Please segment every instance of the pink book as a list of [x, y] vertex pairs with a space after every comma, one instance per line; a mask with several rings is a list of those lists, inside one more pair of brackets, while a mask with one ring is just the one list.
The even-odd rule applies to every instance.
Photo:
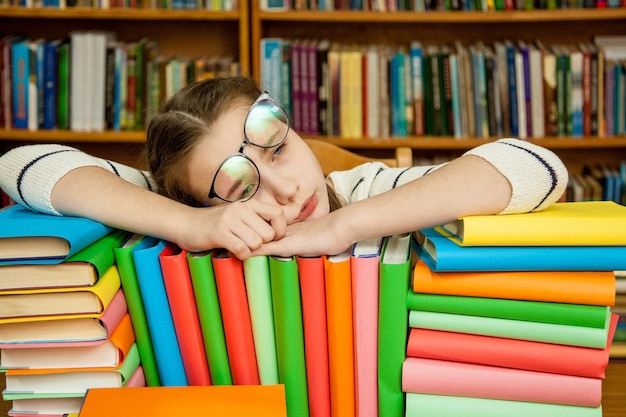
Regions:
[[593, 378], [604, 378], [609, 359], [609, 351], [619, 316], [612, 314], [607, 340], [606, 349], [600, 349], [580, 347], [468, 334], [424, 329], [412, 328], [410, 332], [407, 348], [407, 356], [498, 366], [542, 372]]
[[407, 358], [403, 364], [402, 377], [402, 392], [505, 400], [591, 407], [601, 406], [602, 390], [602, 379], [581, 377], [474, 364], [418, 358]]
[[354, 246], [350, 260], [351, 264], [352, 284], [352, 314], [354, 342], [355, 384], [355, 400], [356, 412], [359, 417], [378, 417], [378, 311], [379, 277], [379, 263], [383, 238], [375, 238], [357, 242]]

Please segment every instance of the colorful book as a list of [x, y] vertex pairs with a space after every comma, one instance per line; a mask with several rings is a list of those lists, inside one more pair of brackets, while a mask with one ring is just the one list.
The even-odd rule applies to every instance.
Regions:
[[626, 245], [626, 236], [623, 232], [626, 228], [626, 207], [611, 201], [583, 201], [581, 202], [563, 202], [555, 203], [542, 211], [518, 214], [466, 216], [444, 226], [448, 231], [458, 237], [458, 244], [464, 246], [551, 246], [589, 246]]
[[545, 323], [550, 323], [584, 327], [603, 328], [611, 309], [607, 306], [529, 301], [500, 298], [472, 297], [465, 296], [419, 293], [410, 290], [407, 297], [407, 305], [410, 310], [414, 310], [487, 317]]
[[378, 365], [378, 316], [379, 294], [379, 266], [383, 237], [361, 241], [354, 244], [350, 260], [352, 291], [352, 316], [354, 340], [355, 396], [356, 415], [377, 417], [378, 413], [377, 371]]
[[19, 264], [3, 265], [0, 269], [0, 291], [27, 289], [50, 288], [61, 288], [85, 286], [93, 286], [97, 281], [114, 263], [113, 249], [120, 245], [127, 236], [127, 232], [115, 230], [86, 247], [58, 264]]
[[161, 266], [165, 288], [175, 330], [187, 379], [189, 385], [211, 385], [211, 380], [197, 310], [190, 274], [187, 262], [187, 252], [170, 242], [159, 255], [159, 261]]
[[20, 205], [16, 204], [0, 210], [0, 221], [3, 226], [0, 232], [0, 265], [32, 263], [52, 264], [60, 262], [113, 231], [113, 229], [98, 222], [82, 217], [60, 216], [51, 215], [34, 212]]
[[135, 342], [134, 334], [129, 314], [125, 314], [121, 321], [107, 340], [92, 341], [44, 343], [34, 344], [16, 344], [0, 345], [0, 368], [7, 369], [55, 369], [62, 368], [119, 367]]
[[26, 39], [22, 39], [11, 44], [11, 63], [12, 105], [12, 123], [15, 128], [20, 129], [28, 129], [29, 99], [29, 83], [31, 67], [31, 61], [30, 40]]
[[385, 239], [383, 252], [380, 261], [379, 272], [380, 276], [379, 280], [378, 337], [378, 410], [381, 415], [392, 417], [403, 417], [405, 399], [401, 387], [402, 364], [406, 356], [405, 352], [408, 333], [408, 312], [406, 303], [397, 301], [405, 299], [410, 286], [410, 272], [411, 268], [410, 251], [410, 235], [394, 235]]
[[212, 251], [204, 252], [188, 253], [188, 263], [203, 337], [211, 379], [213, 385], [232, 385], [232, 380], [221, 312], [212, 263]]
[[616, 246], [594, 246], [590, 244], [586, 246], [460, 246], [451, 235], [442, 228], [437, 227], [423, 230], [417, 233], [425, 236], [418, 250], [422, 258], [434, 271], [586, 271], [609, 271], [622, 269], [626, 264], [626, 245]]
[[212, 252], [212, 261], [220, 305], [233, 384], [238, 385], [255, 385], [260, 383], [257, 364], [248, 302], [246, 292], [242, 261], [232, 256], [225, 250], [217, 250]]
[[355, 414], [354, 367], [352, 311], [351, 281], [350, 256], [351, 249], [339, 254], [324, 257], [327, 322], [329, 361], [331, 416], [335, 417], [347, 415], [351, 416]]
[[417, 357], [513, 368], [533, 371], [593, 378], [604, 378], [609, 359], [609, 353], [612, 339], [619, 319], [614, 313], [611, 318], [611, 324], [607, 337], [606, 347], [602, 349], [573, 346], [463, 333], [414, 328], [410, 329], [406, 352], [407, 357]]
[[262, 385], [279, 383], [276, 340], [275, 333], [269, 263], [268, 256], [254, 256], [243, 261], [244, 275], [254, 341], [255, 350], [260, 381]]
[[130, 390], [110, 389], [97, 389], [89, 390], [80, 413], [80, 417], [108, 417], [114, 415], [118, 417], [133, 417], [139, 415], [149, 415], [153, 417], [168, 417], [174, 415], [200, 415], [207, 412], [207, 404], [210, 404], [210, 415], [227, 415], [233, 417], [246, 417], [252, 415], [259, 417], [286, 417], [285, 394], [283, 385], [258, 386], [222, 386], [200, 387], [161, 387], [139, 388]]
[[145, 237], [132, 248], [132, 255], [145, 312], [158, 371], [160, 384], [164, 386], [184, 386], [188, 385], [181, 354], [175, 330], [171, 311], [169, 306], [161, 268], [159, 261], [159, 256], [168, 242], [152, 237]]
[[409, 327], [418, 328], [501, 337], [542, 342], [602, 349], [607, 346], [607, 337], [610, 325], [610, 317], [607, 317], [605, 328], [595, 328], [532, 322], [485, 317], [418, 311], [412, 309], [409, 313]]
[[160, 384], [156, 361], [145, 310], [132, 253], [134, 249], [146, 236], [135, 234], [131, 234], [122, 245], [113, 249], [113, 253], [117, 264], [120, 276], [121, 286], [128, 305], [128, 310], [134, 330], [136, 342], [141, 360], [143, 370], [145, 374], [145, 378], [147, 386], [159, 386]]
[[600, 407], [602, 398], [602, 379], [541, 372], [440, 360], [409, 357], [404, 361], [402, 376], [402, 388], [404, 392], [411, 393], [456, 396], [568, 405], [584, 407]]
[[613, 271], [483, 271], [465, 272], [461, 271], [443, 272], [433, 271], [421, 257], [414, 267], [413, 274], [413, 290], [418, 293], [426, 293], [524, 300], [607, 306], [613, 306], [615, 302], [615, 277]]
[[505, 415], [508, 417], [545, 416], [574, 417], [602, 417], [602, 407], [584, 407], [578, 406], [516, 401], [441, 395], [406, 393], [406, 417], [428, 416], [433, 415], [440, 417], [450, 417], [462, 415], [466, 417], [493, 417]]
[[308, 417], [309, 411], [304, 344], [304, 339], [300, 288], [297, 263], [295, 257], [280, 258], [272, 256], [269, 260], [270, 279], [276, 338], [276, 348], [278, 363], [279, 382], [285, 385], [285, 391], [288, 414]]
[[9, 322], [16, 319], [31, 320], [39, 320], [41, 316], [53, 316], [76, 315], [96, 314], [104, 311], [120, 288], [120, 279], [117, 265], [112, 265], [94, 285], [89, 287], [48, 288], [13, 290], [5, 290], [0, 293], [0, 322]]
[[79, 342], [102, 341], [108, 338], [119, 323], [127, 311], [127, 306], [123, 291], [119, 290], [102, 313], [77, 316], [43, 316], [36, 320], [15, 319], [4, 323], [0, 323], [0, 347], [11, 344], [21, 345], [26, 344], [36, 345], [41, 344], [60, 342]]
[[309, 403], [310, 417], [330, 417], [329, 363], [328, 341], [324, 265], [324, 258], [320, 256], [310, 257], [296, 256], [298, 266], [301, 294], [306, 372]]

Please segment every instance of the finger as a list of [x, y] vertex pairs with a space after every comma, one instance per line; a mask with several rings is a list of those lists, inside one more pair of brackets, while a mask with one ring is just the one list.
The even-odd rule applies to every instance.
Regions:
[[[271, 226], [275, 234], [270, 240], [274, 239], [283, 237], [285, 235], [287, 228], [287, 224], [283, 209], [279, 206], [258, 202], [254, 202], [256, 203], [253, 209], [263, 220]], [[263, 240], [266, 242], [269, 240]]]

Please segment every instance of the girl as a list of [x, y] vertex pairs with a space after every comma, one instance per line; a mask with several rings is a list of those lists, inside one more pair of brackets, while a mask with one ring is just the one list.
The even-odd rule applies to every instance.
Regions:
[[297, 133], [291, 130], [284, 110], [248, 78], [235, 77], [207, 80], [191, 85], [176, 93], [150, 122], [147, 130], [146, 153], [149, 172], [144, 172], [110, 161], [90, 156], [70, 147], [58, 145], [35, 145], [16, 148], [0, 157], [0, 186], [17, 202], [34, 210], [60, 215], [84, 216], [118, 228], [162, 238], [190, 251], [226, 248], [242, 260], [254, 255], [311, 255], [339, 253], [354, 243], [367, 238], [408, 232], [445, 223], [466, 215], [519, 213], [543, 209], [559, 199], [567, 185], [567, 170], [557, 156], [546, 149], [518, 139], [503, 139], [476, 147], [449, 163], [431, 167], [389, 168], [379, 163], [368, 163], [347, 171], [335, 172], [325, 178], [314, 155]]

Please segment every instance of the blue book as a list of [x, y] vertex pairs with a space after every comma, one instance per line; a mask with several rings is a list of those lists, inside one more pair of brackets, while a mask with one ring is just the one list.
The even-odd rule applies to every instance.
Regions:
[[60, 41], [48, 41], [43, 44], [43, 73], [42, 84], [43, 88], [42, 107], [43, 111], [42, 118], [43, 116], [41, 127], [44, 129], [53, 129], [56, 127], [57, 105], [57, 47]]
[[176, 334], [164, 284], [159, 258], [159, 254], [165, 249], [167, 242], [153, 237], [146, 237], [135, 246], [132, 253], [148, 326], [158, 370], [159, 378], [162, 386], [187, 386], [188, 384], [182, 361], [182, 357]]
[[12, 69], [11, 74], [12, 83], [13, 111], [13, 124], [16, 129], [28, 129], [28, 123], [29, 96], [28, 91], [31, 62], [31, 54], [29, 44], [30, 40], [24, 40], [13, 43], [11, 47], [11, 65]]
[[414, 247], [426, 264], [434, 271], [440, 272], [451, 271], [578, 271], [610, 271], [626, 269], [626, 246], [492, 246], [488, 247], [470, 246], [462, 247], [433, 228], [428, 228], [420, 231], [424, 238], [423, 244], [414, 243]]
[[283, 40], [279, 38], [265, 38], [261, 40], [260, 50], [261, 72], [261, 89], [266, 91], [279, 103], [283, 103], [282, 90], [282, 85], [281, 72], [283, 49]]
[[517, 136], [519, 133], [519, 124], [517, 102], [517, 84], [515, 66], [515, 60], [516, 48], [512, 45], [508, 45], [506, 48], [507, 72], [508, 78], [509, 99], [511, 132], [512, 136]]
[[82, 217], [59, 216], [35, 212], [17, 204], [0, 210], [0, 265], [23, 264], [55, 264], [60, 263], [72, 255], [108, 234], [113, 229], [98, 222]]

